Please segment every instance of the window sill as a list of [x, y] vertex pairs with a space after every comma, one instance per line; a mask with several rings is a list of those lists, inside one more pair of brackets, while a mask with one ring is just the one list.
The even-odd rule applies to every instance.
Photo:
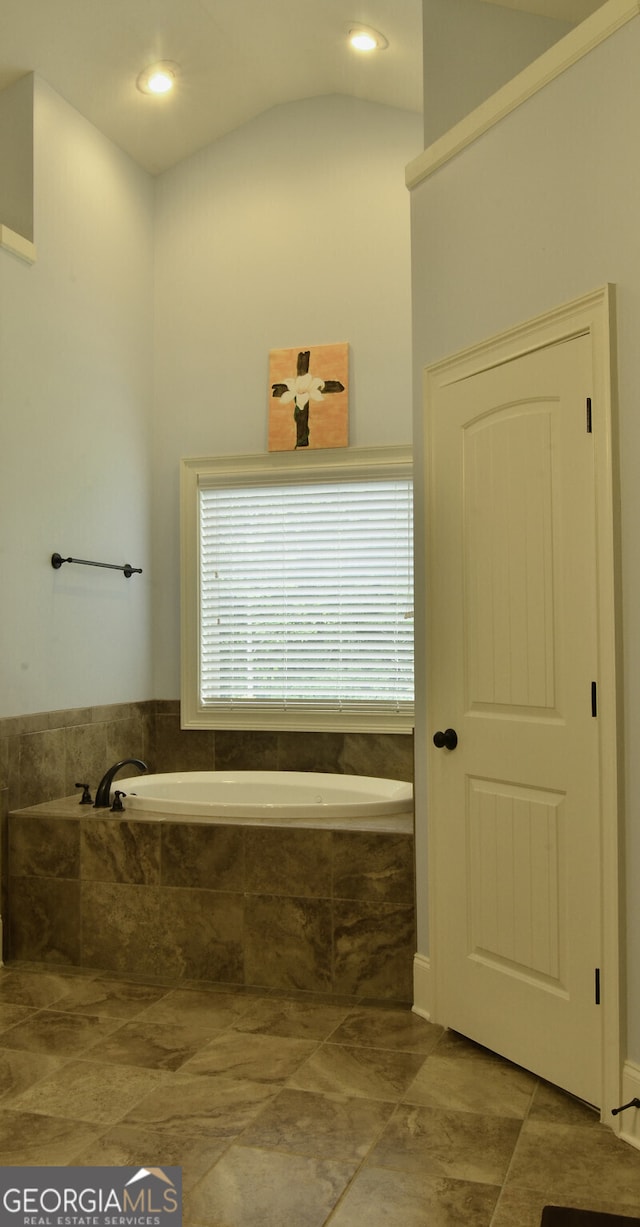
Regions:
[[256, 708], [241, 711], [205, 710], [190, 711], [188, 703], [183, 702], [181, 708], [181, 727], [186, 730], [233, 730], [317, 732], [352, 732], [412, 735], [414, 731], [414, 715], [408, 712], [398, 716], [391, 713], [369, 713], [365, 714], [332, 712], [320, 713], [297, 711], [286, 712], [262, 711]]

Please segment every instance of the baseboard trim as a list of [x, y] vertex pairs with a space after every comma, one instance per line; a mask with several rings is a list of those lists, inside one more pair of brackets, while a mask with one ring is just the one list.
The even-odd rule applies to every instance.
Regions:
[[[640, 1150], [640, 1109], [634, 1108], [627, 1108], [617, 1119], [619, 1123], [619, 1138]], [[640, 1066], [630, 1061], [626, 1061], [623, 1066], [622, 1077], [622, 1104], [627, 1103], [635, 1098], [640, 1099]]]
[[427, 1021], [431, 1021], [432, 1009], [432, 979], [430, 958], [416, 953], [413, 966], [414, 996], [413, 1012], [419, 1015]]

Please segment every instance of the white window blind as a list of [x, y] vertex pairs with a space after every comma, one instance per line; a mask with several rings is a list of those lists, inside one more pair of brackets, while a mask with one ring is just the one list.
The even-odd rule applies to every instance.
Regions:
[[199, 677], [201, 707], [234, 710], [356, 712], [411, 712], [413, 705], [413, 599], [412, 482], [408, 479], [366, 479], [208, 486], [199, 489], [200, 654]]

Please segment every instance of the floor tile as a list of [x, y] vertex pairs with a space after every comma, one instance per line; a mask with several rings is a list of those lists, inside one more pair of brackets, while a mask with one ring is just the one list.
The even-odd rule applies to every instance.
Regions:
[[274, 1096], [273, 1086], [248, 1079], [231, 1079], [221, 1076], [213, 1078], [204, 1076], [192, 1077], [177, 1074], [165, 1085], [158, 1087], [137, 1104], [123, 1119], [122, 1123], [152, 1130], [166, 1138], [180, 1132], [191, 1138], [234, 1138], [253, 1121], [267, 1100]]
[[5, 1164], [182, 1166], [186, 1227], [446, 1227], [538, 1227], [543, 1206], [554, 1203], [631, 1216], [640, 1214], [640, 1152], [618, 1140], [592, 1109], [454, 1032], [443, 1032], [397, 1003], [330, 999], [313, 992], [254, 989], [218, 983], [68, 969], [61, 973], [28, 963], [0, 969], [0, 1157]]
[[210, 1172], [185, 1199], [185, 1220], [193, 1227], [282, 1227], [285, 1223], [295, 1227], [322, 1227], [353, 1173], [353, 1165], [262, 1150], [232, 1146]]
[[201, 1029], [209, 1028], [212, 1033], [229, 1026], [243, 1019], [252, 1009], [257, 999], [250, 995], [232, 992], [216, 992], [191, 989], [175, 989], [165, 994], [163, 998], [145, 1010], [144, 1019], [149, 1022], [190, 1024]]
[[369, 1162], [373, 1165], [461, 1180], [501, 1185], [505, 1178], [521, 1126], [520, 1122], [462, 1112], [447, 1112], [439, 1110], [401, 1105], [396, 1111], [379, 1142], [370, 1155]]
[[[268, 991], [270, 1000], [297, 1001], [313, 1005], [345, 1007], [347, 1011], [357, 1007], [362, 1003], [361, 995], [332, 993], [329, 999], [325, 993], [287, 987], [288, 988], [273, 988]], [[377, 1005], [386, 1003], [374, 1002]]]
[[544, 1194], [535, 1191], [518, 1189], [512, 1187], [502, 1189], [491, 1227], [540, 1227], [540, 1219], [545, 1205], [550, 1204]]
[[613, 1133], [602, 1125], [595, 1129], [572, 1125], [559, 1125], [533, 1120], [524, 1125], [514, 1156], [507, 1183], [519, 1187], [540, 1190], [548, 1194], [548, 1201], [558, 1200], [558, 1204], [573, 1204], [571, 1199], [579, 1196], [633, 1207], [637, 1211], [640, 1206], [640, 1156], [636, 1150], [615, 1137]]
[[[521, 1189], [510, 1186], [502, 1190], [491, 1227], [539, 1227], [543, 1209], [547, 1205], [556, 1205], [560, 1204], [557, 1198], [535, 1190]], [[628, 1207], [612, 1202], [586, 1198], [576, 1195], [571, 1198], [571, 1208], [594, 1211], [603, 1214], [612, 1214], [631, 1217], [640, 1214], [640, 1207]], [[562, 1205], [570, 1204], [563, 1200]]]
[[42, 1053], [46, 1055], [76, 1057], [80, 1051], [87, 1050], [104, 1037], [114, 1031], [121, 1025], [121, 1021], [93, 1016], [76, 1016], [44, 1009], [39, 1011], [30, 1018], [16, 1025], [2, 1033], [2, 1047]]
[[601, 1128], [600, 1115], [596, 1109], [569, 1095], [546, 1082], [539, 1081], [534, 1092], [528, 1117], [529, 1121], [537, 1121], [555, 1124], [580, 1125], [593, 1128]]
[[34, 1008], [11, 1003], [7, 1003], [0, 1001], [0, 1034], [17, 1023], [24, 1021], [34, 1014]]
[[317, 1048], [317, 1043], [296, 1038], [254, 1034], [249, 1038], [232, 1030], [220, 1034], [203, 1048], [184, 1065], [182, 1073], [192, 1075], [213, 1075], [222, 1074], [229, 1078], [251, 1079], [258, 1082], [281, 1084], [297, 1070]]
[[42, 1054], [0, 1048], [0, 1103], [3, 1109], [12, 1105], [15, 1099], [20, 1096], [23, 1092], [42, 1080], [55, 1074], [64, 1064], [63, 1060]]
[[537, 1082], [534, 1076], [503, 1061], [473, 1060], [463, 1057], [448, 1056], [440, 1057], [437, 1049], [424, 1064], [403, 1098], [405, 1102], [424, 1106], [523, 1119], [527, 1114]]
[[67, 992], [72, 982], [71, 977], [45, 972], [32, 972], [2, 968], [0, 972], [0, 1001], [40, 1008], [49, 1006]]
[[140, 1100], [162, 1082], [164, 1076], [153, 1070], [115, 1067], [92, 1061], [78, 1061], [65, 1064], [60, 1070], [29, 1088], [13, 1100], [12, 1106], [17, 1110], [105, 1125], [117, 1122]]
[[71, 983], [67, 992], [56, 1001], [56, 1009], [68, 1013], [106, 1016], [127, 1020], [137, 1015], [147, 1007], [165, 996], [168, 991], [164, 988], [134, 983], [124, 980], [102, 978], [89, 981], [78, 980]]
[[244, 1132], [239, 1140], [240, 1144], [327, 1159], [359, 1161], [364, 1158], [371, 1147], [378, 1139], [393, 1110], [393, 1104], [339, 1095], [320, 1095], [310, 1092], [285, 1089], [268, 1105]]
[[355, 1045], [406, 1051], [427, 1055], [434, 1049], [443, 1034], [442, 1029], [426, 1021], [408, 1009], [401, 1010], [365, 1007], [351, 1011], [342, 1024], [331, 1036], [331, 1042], [348, 1045]]
[[241, 1019], [234, 1024], [234, 1030], [244, 1033], [255, 1033], [307, 1039], [324, 1040], [334, 1034], [349, 1012], [349, 1007], [323, 1003], [315, 1004], [297, 1000], [289, 1000], [274, 998], [266, 998], [253, 1004]]
[[125, 1166], [178, 1166], [182, 1167], [183, 1190], [193, 1187], [214, 1165], [230, 1144], [228, 1138], [193, 1137], [181, 1131], [173, 1133], [157, 1133], [151, 1128], [139, 1128], [126, 1124], [116, 1124], [96, 1138], [76, 1156], [75, 1161], [80, 1166], [104, 1165]]
[[206, 1044], [209, 1038], [209, 1031], [204, 1029], [177, 1022], [165, 1023], [147, 1022], [145, 1018], [138, 1018], [120, 1026], [116, 1032], [92, 1046], [91, 1056], [97, 1060], [115, 1065], [140, 1066], [156, 1070], [177, 1071]]
[[331, 1227], [387, 1227], [395, 1224], [399, 1227], [489, 1227], [500, 1190], [495, 1186], [434, 1177], [418, 1173], [408, 1173], [372, 1167], [367, 1167], [357, 1174], [331, 1219]]
[[413, 1081], [425, 1058], [417, 1054], [375, 1049], [349, 1047], [326, 1043], [310, 1056], [308, 1060], [289, 1081], [289, 1086], [297, 1089], [328, 1093], [335, 1092], [375, 1099], [397, 1102]]
[[85, 1122], [71, 1121], [24, 1112], [0, 1110], [0, 1152], [4, 1166], [23, 1165], [65, 1165], [73, 1162], [76, 1155], [97, 1134]]
[[466, 1058], [472, 1061], [479, 1060], [488, 1060], [508, 1064], [506, 1059], [494, 1053], [455, 1031], [444, 1031], [438, 1046], [440, 1056], [454, 1056], [459, 1059]]

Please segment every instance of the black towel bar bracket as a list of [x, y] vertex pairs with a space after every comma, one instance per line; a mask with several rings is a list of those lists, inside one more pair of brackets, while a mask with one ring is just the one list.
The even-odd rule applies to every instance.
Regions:
[[70, 557], [64, 558], [58, 553], [54, 553], [51, 557], [51, 564], [54, 569], [60, 569], [63, 563], [72, 563], [93, 566], [122, 571], [125, 577], [129, 578], [135, 573], [142, 573], [142, 568], [133, 567], [128, 563], [122, 565], [103, 563]]

